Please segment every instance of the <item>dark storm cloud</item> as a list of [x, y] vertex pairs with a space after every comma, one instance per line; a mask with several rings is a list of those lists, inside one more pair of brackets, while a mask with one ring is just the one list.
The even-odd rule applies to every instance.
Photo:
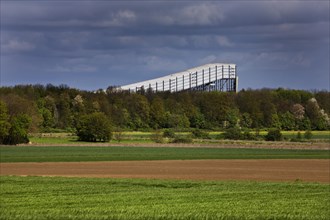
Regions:
[[8, 85], [23, 83], [64, 83], [84, 89], [104, 88], [111, 84], [123, 84], [155, 77], [209, 62], [231, 62], [238, 63], [241, 87], [290, 87], [308, 89], [329, 89], [329, 1], [168, 1], [116, 1], [112, 2], [102, 1], [21, 1], [17, 2], [1, 1], [1, 85]]

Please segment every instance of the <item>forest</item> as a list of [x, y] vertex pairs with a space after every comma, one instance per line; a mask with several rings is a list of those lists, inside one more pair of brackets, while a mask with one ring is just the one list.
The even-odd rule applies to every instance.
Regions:
[[242, 129], [260, 129], [277, 128], [281, 130], [330, 130], [330, 91], [316, 91], [294, 90], [280, 88], [276, 89], [244, 89], [236, 93], [188, 91], [175, 93], [163, 92], [155, 93], [151, 91], [141, 91], [137, 93], [119, 92], [110, 87], [106, 90], [88, 91], [80, 90], [63, 85], [56, 86], [49, 84], [45, 85], [19, 85], [11, 87], [0, 87], [0, 143], [12, 143], [16, 141], [9, 138], [11, 133], [22, 133], [21, 138], [26, 137], [27, 133], [64, 131], [71, 132], [78, 132], [89, 123], [99, 123], [103, 126], [110, 127], [114, 130], [137, 130], [148, 131], [166, 128], [181, 131], [197, 129], [216, 130], [222, 130], [233, 127], [238, 127]]

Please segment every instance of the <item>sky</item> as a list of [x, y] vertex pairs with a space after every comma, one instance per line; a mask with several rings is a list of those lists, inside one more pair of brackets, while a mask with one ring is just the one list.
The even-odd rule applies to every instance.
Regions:
[[239, 89], [280, 88], [311, 90], [329, 90], [329, 26], [329, 0], [270, 1], [266, 0], [199, 1], [177, 0], [157, 1], [145, 0], [97, 1], [75, 0], [17, 1], [1, 0], [0, 7], [1, 29], [0, 78], [1, 86], [13, 86], [19, 84], [51, 84], [56, 85], [65, 84], [72, 87], [84, 90], [106, 89], [108, 86], [128, 84], [167, 75], [204, 64], [216, 62], [236, 64], [239, 78]]

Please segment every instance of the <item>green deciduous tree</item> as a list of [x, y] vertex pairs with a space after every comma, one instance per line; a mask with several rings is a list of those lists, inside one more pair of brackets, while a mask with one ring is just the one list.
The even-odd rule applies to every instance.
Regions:
[[186, 115], [172, 114], [170, 112], [166, 112], [165, 115], [166, 120], [166, 124], [165, 124], [167, 128], [177, 128], [175, 129], [187, 128], [191, 125], [190, 124], [189, 120]]
[[296, 127], [297, 125], [298, 130], [311, 130], [311, 123], [308, 117], [305, 117], [305, 118], [301, 120], [297, 120], [296, 123]]
[[191, 127], [203, 129], [204, 128], [206, 128], [206, 121], [204, 116], [200, 111], [196, 109], [196, 110], [192, 116], [191, 114], [190, 123]]
[[228, 127], [234, 127], [238, 126], [240, 116], [239, 111], [237, 108], [232, 108], [227, 111], [226, 117], [226, 121], [228, 121]]
[[272, 114], [271, 125], [272, 129], [273, 128], [281, 129], [281, 124], [280, 119], [278, 115], [279, 114]]
[[31, 118], [28, 115], [24, 114], [19, 114], [19, 115], [12, 117], [12, 119], [10, 121], [11, 126], [9, 130], [9, 134], [6, 137], [4, 141], [4, 144], [8, 144], [13, 145], [23, 143], [27, 143], [29, 142], [28, 135], [28, 130], [31, 122]]
[[96, 112], [94, 113], [82, 116], [78, 119], [76, 125], [77, 135], [81, 141], [90, 141], [92, 142], [101, 141], [105, 142], [111, 140], [112, 136], [112, 129], [110, 121], [106, 116], [104, 113]]
[[281, 141], [283, 138], [282, 134], [279, 129], [270, 129], [265, 137], [266, 141]]
[[279, 119], [280, 117], [281, 128], [285, 130], [294, 130], [295, 128], [295, 119], [293, 115], [288, 111], [283, 114], [280, 114]]
[[240, 122], [240, 126], [243, 128], [251, 128], [253, 122], [251, 118], [249, 113], [243, 113], [241, 116]]
[[27, 143], [29, 142], [28, 135], [28, 130], [30, 126], [31, 120], [31, 119], [28, 115], [24, 114], [20, 114], [14, 115], [10, 118], [7, 112], [7, 108], [5, 104], [1, 100], [0, 103], [0, 144], [4, 144], [13, 145], [23, 143]]
[[4, 144], [5, 139], [9, 134], [10, 125], [9, 121], [9, 117], [7, 107], [4, 102], [0, 101], [0, 144]]
[[[49, 128], [70, 130], [74, 125], [74, 119], [86, 114], [101, 112], [111, 119], [116, 127], [124, 129], [137, 130], [141, 129], [184, 128], [188, 127], [197, 128], [220, 129], [224, 124], [236, 127], [239, 115], [239, 126], [243, 128], [255, 128], [259, 129], [279, 126], [276, 114], [280, 120], [281, 125], [285, 130], [298, 129], [302, 130], [311, 129], [321, 130], [330, 128], [330, 103], [329, 99], [330, 95], [329, 91], [316, 92], [282, 89], [243, 90], [237, 93], [184, 91], [176, 93], [165, 92], [151, 93], [148, 89], [140, 94], [108, 89], [107, 93], [101, 90], [91, 92], [77, 90], [64, 85], [57, 86], [51, 85], [44, 86], [38, 85], [21, 85], [12, 87], [0, 87], [1, 100], [7, 105], [9, 119], [21, 114], [27, 114], [32, 120], [28, 132], [37, 132], [39, 128], [44, 131]], [[9, 132], [4, 123], [2, 133]]]
[[64, 93], [62, 94], [61, 94], [57, 104], [56, 107], [58, 111], [59, 116], [57, 125], [58, 127], [63, 129], [72, 127], [73, 123], [73, 118], [74, 118], [72, 113], [71, 102], [69, 94], [65, 93]]
[[150, 125], [151, 127], [156, 129], [164, 126], [165, 122], [165, 110], [163, 101], [160, 97], [156, 97], [152, 100], [150, 108], [150, 120], [151, 118]]
[[130, 94], [128, 99], [127, 108], [129, 110], [132, 120], [134, 124], [135, 128], [147, 128], [149, 127], [150, 113], [150, 108], [149, 103], [146, 97], [140, 94]]
[[30, 100], [24, 97], [19, 96], [15, 94], [8, 94], [10, 95], [2, 96], [4, 102], [5, 102], [8, 109], [8, 114], [9, 114], [11, 118], [21, 114], [24, 114], [29, 116], [31, 120], [31, 123], [29, 124], [29, 128], [28, 128], [30, 132], [37, 132], [39, 127], [42, 122], [42, 117], [39, 111], [37, 104], [35, 100]]

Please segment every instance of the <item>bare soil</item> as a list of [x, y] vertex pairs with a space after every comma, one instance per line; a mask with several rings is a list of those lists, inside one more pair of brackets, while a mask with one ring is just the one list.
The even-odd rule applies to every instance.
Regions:
[[56, 162], [34, 163], [0, 163], [0, 175], [60, 176], [71, 177], [89, 177], [112, 178], [137, 178], [160, 179], [175, 179], [198, 180], [243, 180], [266, 181], [301, 181], [330, 183], [330, 160], [324, 159], [273, 159], [271, 160], [263, 159], [257, 160], [194, 160], [150, 161], [127, 161], [105, 162]]

